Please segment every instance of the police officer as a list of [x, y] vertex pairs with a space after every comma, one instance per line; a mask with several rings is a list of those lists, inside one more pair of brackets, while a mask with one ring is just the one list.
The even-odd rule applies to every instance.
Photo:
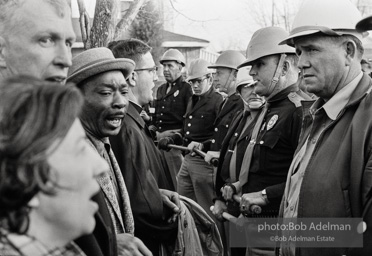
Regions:
[[[258, 95], [266, 97], [267, 102], [262, 110], [252, 131], [250, 142], [244, 154], [239, 175], [239, 181], [230, 185], [226, 185], [223, 190], [223, 196], [232, 195], [231, 191], [243, 194], [241, 198], [240, 209], [245, 214], [250, 214], [251, 205], [262, 205], [263, 216], [274, 216], [278, 214], [280, 202], [284, 191], [285, 182], [289, 166], [296, 148], [300, 132], [302, 116], [301, 100], [309, 97], [304, 93], [300, 91], [296, 84], [298, 78], [297, 57], [294, 53], [294, 48], [277, 44], [289, 35], [284, 29], [277, 27], [267, 27], [254, 32], [247, 49], [247, 60], [237, 68], [251, 66], [249, 73], [256, 82], [254, 90]], [[247, 248], [247, 255], [273, 255], [273, 248], [260, 249], [256, 248]]]
[[214, 132], [211, 140], [209, 140], [200, 147], [203, 151], [208, 152], [209, 158], [218, 157], [222, 142], [225, 137], [233, 116], [239, 111], [243, 109], [243, 102], [238, 93], [236, 93], [237, 70], [237, 66], [244, 62], [245, 58], [240, 52], [231, 50], [229, 50], [222, 53], [217, 59], [215, 64], [208, 67], [209, 68], [217, 69], [213, 77], [213, 82], [219, 91], [227, 95], [222, 104], [216, 119], [214, 121]]
[[[187, 104], [192, 94], [191, 86], [186, 82], [184, 80], [181, 73], [183, 68], [185, 65], [185, 59], [181, 52], [176, 49], [170, 49], [165, 52], [159, 62], [163, 65], [163, 73], [167, 82], [163, 84], [158, 88], [156, 98], [154, 103], [155, 111], [152, 122], [152, 123], [156, 128], [157, 141], [165, 137], [170, 136], [176, 132], [180, 132], [183, 124], [183, 117], [186, 111]], [[182, 163], [183, 157], [179, 150], [173, 149], [169, 151], [161, 151], [165, 158], [173, 180], [174, 186], [177, 187], [176, 178], [175, 178], [179, 170]]]
[[[192, 141], [200, 143], [210, 139], [213, 134], [213, 123], [216, 118], [220, 108], [223, 98], [212, 86], [212, 72], [208, 67], [210, 63], [202, 59], [196, 59], [190, 65], [188, 80], [192, 87], [194, 94], [190, 99], [188, 104], [182, 131], [183, 137], [183, 144], [192, 150], [194, 148], [189, 145]], [[184, 159], [177, 177], [178, 181], [177, 191], [181, 195], [191, 198], [203, 207], [203, 209], [213, 217], [209, 209], [211, 203], [214, 196], [214, 179], [215, 175], [213, 166], [207, 163], [199, 156], [192, 156], [192, 154], [187, 154]], [[166, 143], [162, 144], [165, 139], [159, 141], [159, 145], [166, 147]], [[173, 135], [171, 139], [175, 141], [177, 136]]]
[[[264, 98], [254, 93], [253, 78], [248, 73], [250, 68], [244, 67], [239, 70], [237, 76], [236, 89], [244, 104], [244, 108], [237, 112], [235, 114], [221, 147], [221, 153], [219, 157], [219, 164], [216, 177], [216, 187], [215, 191], [217, 196], [214, 201], [214, 205], [213, 212], [218, 220], [223, 221], [222, 214], [225, 210], [236, 216], [240, 214], [238, 203], [232, 202], [227, 203], [222, 195], [221, 189], [224, 184], [235, 182], [239, 176], [241, 166], [245, 150], [249, 142], [250, 136], [256, 120], [265, 102]], [[231, 255], [244, 255], [245, 248], [231, 248]], [[231, 229], [225, 225], [225, 230]], [[205, 159], [209, 158], [210, 157], [208, 153]]]

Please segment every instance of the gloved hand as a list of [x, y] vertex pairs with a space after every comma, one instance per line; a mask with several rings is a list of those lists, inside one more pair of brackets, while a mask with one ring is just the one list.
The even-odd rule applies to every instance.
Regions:
[[168, 147], [169, 144], [174, 144], [174, 140], [170, 137], [165, 137], [161, 138], [158, 142], [158, 148], [162, 150], [169, 151], [170, 151], [171, 148]]

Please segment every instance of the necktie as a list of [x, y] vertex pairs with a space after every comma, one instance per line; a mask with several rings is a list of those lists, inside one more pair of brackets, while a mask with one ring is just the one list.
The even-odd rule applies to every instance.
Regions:
[[239, 178], [240, 185], [241, 187], [248, 182], [248, 178], [249, 170], [250, 167], [253, 154], [253, 150], [256, 142], [257, 137], [261, 128], [262, 124], [267, 112], [270, 103], [266, 103], [260, 114], [254, 127], [253, 130], [250, 143], [249, 143], [247, 148], [245, 152], [241, 168]]
[[234, 151], [231, 158], [230, 163], [229, 174], [230, 180], [231, 182], [235, 182], [237, 177], [236, 176], [236, 164], [237, 148], [237, 144], [238, 139], [244, 131], [244, 129], [243, 129], [246, 124], [250, 113], [247, 111], [245, 111], [241, 120], [236, 130], [235, 130], [237, 135], [239, 135], [239, 137], [237, 136], [234, 137], [235, 141], [234, 142]]
[[171, 91], [172, 87], [172, 84], [169, 83], [167, 86], [166, 94], [167, 92], [167, 94]]

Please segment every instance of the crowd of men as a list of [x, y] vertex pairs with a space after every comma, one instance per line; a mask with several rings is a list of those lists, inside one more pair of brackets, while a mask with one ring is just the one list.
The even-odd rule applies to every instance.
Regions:
[[[257, 30], [250, 39], [245, 56], [237, 51], [224, 51], [213, 64], [200, 58], [190, 62], [186, 78], [181, 75], [187, 64], [182, 53], [175, 49], [166, 50], [160, 60], [166, 82], [153, 92], [158, 76], [158, 70], [149, 45], [137, 39], [113, 41], [106, 47], [89, 49], [72, 58], [71, 48], [75, 40], [69, 4], [64, 0], [0, 0], [0, 255], [25, 256], [70, 255], [88, 256], [143, 255], [282, 255], [286, 256], [305, 255], [372, 255], [372, 100], [371, 96], [372, 82], [368, 68], [368, 60], [364, 60], [362, 39], [372, 27], [372, 16], [363, 19], [354, 5], [347, 0], [306, 0], [295, 17], [291, 32], [278, 27], [267, 27]], [[312, 218], [361, 218], [359, 232], [364, 237], [360, 246], [300, 246], [295, 240], [281, 241], [270, 246], [247, 246], [231, 249], [228, 216], [244, 219], [267, 218], [289, 219]], [[296, 237], [296, 230], [280, 230], [277, 236]], [[146, 113], [149, 105], [154, 113]]]

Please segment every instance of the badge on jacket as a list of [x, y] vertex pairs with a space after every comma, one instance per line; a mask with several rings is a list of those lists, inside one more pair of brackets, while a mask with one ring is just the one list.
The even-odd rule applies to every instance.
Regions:
[[274, 115], [269, 121], [267, 125], [267, 131], [271, 129], [272, 129], [272, 128], [276, 123], [278, 119], [278, 115]]
[[178, 90], [173, 94], [175, 98], [176, 97], [179, 95], [179, 90]]

